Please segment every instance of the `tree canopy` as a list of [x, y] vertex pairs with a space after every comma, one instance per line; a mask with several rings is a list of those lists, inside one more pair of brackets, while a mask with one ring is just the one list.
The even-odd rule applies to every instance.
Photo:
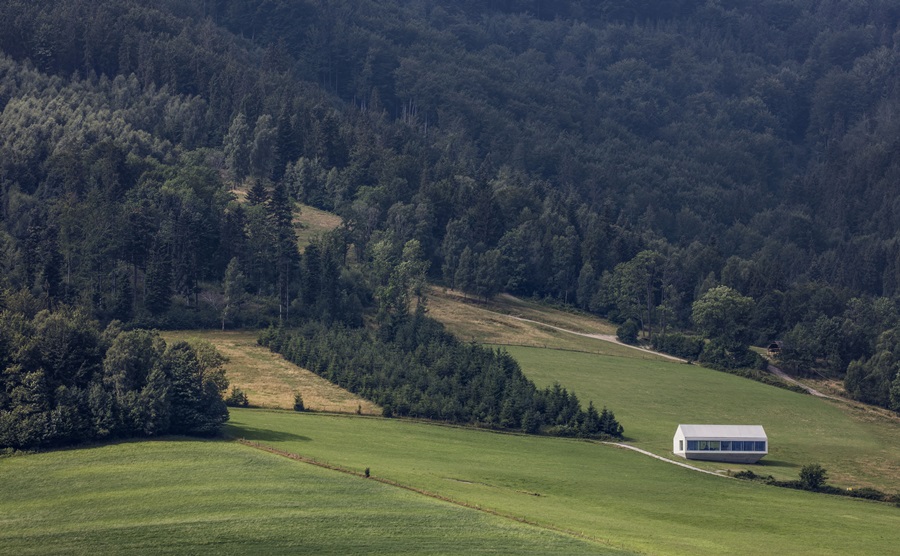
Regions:
[[[482, 298], [504, 291], [578, 305], [622, 323], [633, 318], [647, 338], [671, 328], [691, 329], [694, 302], [719, 285], [755, 300], [745, 330], [751, 341], [785, 340], [786, 367], [843, 378], [851, 364], [873, 360], [879, 335], [896, 327], [900, 278], [896, 178], [900, 173], [897, 7], [890, 2], [837, 3], [803, 0], [637, 3], [577, 0], [555, 2], [442, 0], [407, 2], [346, 1], [50, 0], [38, 3], [13, 0], [0, 5], [0, 286], [14, 296], [26, 291], [45, 310], [68, 304], [105, 323], [116, 318], [137, 327], [236, 326], [315, 319], [358, 325], [366, 308], [401, 309], [416, 288], [405, 277], [424, 275]], [[295, 252], [289, 209], [298, 201], [340, 214], [344, 226], [303, 253]], [[418, 242], [415, 273], [388, 277], [375, 269], [386, 259], [400, 262], [408, 242]], [[863, 399], [885, 403], [883, 383], [875, 397], [848, 386]]]

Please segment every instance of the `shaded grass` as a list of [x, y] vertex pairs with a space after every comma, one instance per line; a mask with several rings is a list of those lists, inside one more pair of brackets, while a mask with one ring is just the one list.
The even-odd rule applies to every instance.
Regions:
[[184, 440], [168, 440], [129, 443], [9, 458], [0, 464], [0, 554], [261, 554], [284, 553], [311, 554], [506, 554], [543, 553], [599, 554], [595, 544], [431, 499], [393, 487], [296, 462], [234, 443]]
[[298, 242], [301, 252], [310, 244], [313, 238], [338, 227], [342, 221], [341, 217], [335, 214], [318, 209], [311, 206], [297, 203], [295, 206], [293, 223]]
[[[252, 428], [259, 441], [282, 450], [359, 471], [369, 466], [373, 475], [513, 516], [577, 532], [623, 549], [658, 554], [770, 554], [774, 548], [785, 554], [888, 553], [895, 549], [895, 534], [900, 524], [900, 510], [890, 505], [796, 491], [700, 474], [621, 449], [583, 441], [505, 434], [397, 420], [343, 416], [308, 415], [272, 411], [235, 410], [228, 431], [237, 436]], [[308, 440], [290, 440], [283, 433], [301, 435]]]
[[178, 340], [204, 340], [210, 342], [229, 359], [225, 366], [228, 378], [232, 386], [237, 386], [246, 393], [251, 404], [261, 407], [292, 409], [294, 400], [294, 392], [300, 391], [307, 409], [320, 411], [349, 412], [360, 411], [364, 414], [381, 414], [381, 408], [375, 404], [347, 391], [309, 371], [287, 361], [280, 355], [258, 345], [256, 340], [258, 331], [247, 330], [235, 331], [218, 331], [189, 330], [161, 332], [167, 342]]
[[[796, 479], [800, 466], [810, 463], [821, 463], [828, 471], [833, 484], [846, 487], [869, 486], [896, 493], [900, 484], [900, 420], [885, 413], [873, 413], [860, 404], [845, 404], [788, 391], [694, 365], [648, 361], [509, 346], [506, 350], [517, 359], [526, 375], [542, 388], [557, 381], [577, 394], [584, 404], [589, 400], [612, 409], [625, 428], [625, 434], [635, 445], [661, 455], [671, 455], [672, 437], [679, 423], [762, 424], [769, 435], [770, 454], [753, 471], [783, 479]], [[698, 462], [698, 466], [710, 469], [746, 469], [746, 465]]]

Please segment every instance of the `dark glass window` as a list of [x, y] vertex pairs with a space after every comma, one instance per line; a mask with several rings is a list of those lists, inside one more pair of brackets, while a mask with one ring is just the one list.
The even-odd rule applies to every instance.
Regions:
[[689, 440], [687, 441], [688, 451], [694, 451], [698, 450], [698, 441], [694, 440]]

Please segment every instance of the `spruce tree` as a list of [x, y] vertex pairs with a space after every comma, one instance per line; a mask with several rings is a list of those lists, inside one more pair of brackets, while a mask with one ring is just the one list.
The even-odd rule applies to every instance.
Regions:
[[247, 194], [247, 202], [253, 206], [265, 204], [269, 198], [269, 192], [262, 180], [256, 178]]
[[288, 311], [291, 298], [291, 281], [299, 257], [296, 235], [293, 226], [293, 218], [292, 203], [287, 194], [286, 187], [283, 183], [279, 183], [274, 189], [267, 205], [269, 217], [274, 231], [275, 243], [276, 287], [279, 298], [279, 318], [285, 318], [289, 316]]

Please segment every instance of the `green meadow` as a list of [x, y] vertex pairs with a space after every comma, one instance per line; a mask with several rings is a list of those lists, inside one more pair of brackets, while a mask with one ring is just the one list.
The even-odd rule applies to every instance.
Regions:
[[613, 549], [658, 554], [771, 554], [775, 547], [783, 554], [886, 554], [896, 550], [896, 531], [900, 529], [900, 509], [892, 505], [796, 491], [697, 473], [626, 450], [586, 441], [505, 434], [402, 420], [256, 410], [233, 411], [229, 434], [360, 473], [368, 466], [373, 475], [507, 516], [574, 533], [593, 539], [598, 550]]
[[[423, 422], [354, 415], [355, 400], [343, 414], [232, 409], [227, 435], [285, 453], [279, 456], [238, 442], [167, 439], [66, 450], [0, 459], [0, 554], [204, 554], [290, 553], [301, 554], [769, 554], [896, 554], [896, 531], [900, 530], [900, 508], [893, 505], [792, 490], [698, 473], [619, 448], [589, 441], [508, 434]], [[502, 323], [516, 335], [520, 324], [544, 334], [534, 342], [554, 345], [565, 338], [567, 349], [590, 349], [594, 353], [508, 346], [528, 377], [542, 387], [558, 381], [582, 400], [611, 408], [625, 427], [628, 443], [671, 458], [671, 438], [678, 423], [762, 423], [770, 437], [770, 454], [757, 466], [693, 462], [707, 470], [746, 469], [792, 480], [805, 463], [821, 463], [828, 471], [831, 484], [844, 487], [872, 486], [896, 494], [900, 483], [900, 418], [862, 405], [814, 398], [693, 365], [656, 360], [650, 354], [513, 319]], [[298, 381], [319, 378], [262, 352], [244, 332], [203, 335], [228, 353], [233, 382], [261, 395], [269, 391], [273, 404], [299, 387], [322, 408], [350, 394]], [[483, 319], [487, 332], [499, 326], [493, 316]], [[291, 459], [289, 453], [325, 466]], [[369, 467], [373, 479], [360, 476]]]
[[[783, 479], [796, 479], [801, 467], [808, 463], [821, 463], [828, 471], [832, 484], [845, 487], [871, 486], [897, 494], [900, 483], [900, 419], [888, 413], [857, 404], [832, 401], [796, 393], [694, 365], [521, 347], [505, 347], [517, 359], [526, 375], [542, 387], [557, 381], [577, 394], [585, 405], [591, 399], [597, 406], [608, 405], [625, 428], [626, 437], [635, 445], [663, 456], [671, 456], [673, 434], [679, 423], [760, 424], [766, 429], [770, 443], [770, 453], [759, 465], [749, 466], [757, 473]], [[748, 468], [718, 463], [697, 463], [702, 467], [714, 470]]]
[[594, 543], [422, 496], [399, 488], [301, 463], [229, 441], [172, 440], [125, 443], [0, 459], [0, 554], [415, 554], [581, 554], [616, 553]]

